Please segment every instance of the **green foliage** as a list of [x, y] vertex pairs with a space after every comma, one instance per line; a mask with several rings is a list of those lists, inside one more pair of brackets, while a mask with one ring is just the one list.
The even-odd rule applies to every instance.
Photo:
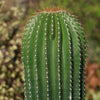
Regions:
[[100, 98], [100, 92], [96, 93], [98, 94], [93, 94], [93, 100], [99, 100]]
[[22, 51], [23, 55], [25, 82], [25, 92], [26, 100], [39, 100], [37, 99], [45, 100], [49, 100], [47, 99], [54, 100], [71, 100], [69, 99], [78, 100], [85, 100], [85, 81], [84, 77], [85, 63], [85, 48], [86, 50], [84, 35], [82, 29], [80, 25], [74, 17], [70, 14], [68, 12], [59, 10], [60, 11], [52, 11], [52, 9], [50, 9], [50, 10], [46, 12], [46, 11], [40, 13], [33, 17], [32, 18], [29, 23], [26, 27], [23, 38], [23, 47]]

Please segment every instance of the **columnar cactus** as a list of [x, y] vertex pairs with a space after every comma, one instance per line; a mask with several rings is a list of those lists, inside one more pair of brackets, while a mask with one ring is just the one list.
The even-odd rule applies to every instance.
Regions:
[[84, 76], [85, 68], [85, 47], [85, 40], [82, 29], [80, 25], [74, 17], [69, 13], [63, 10], [53, 10], [52, 9], [45, 11], [41, 12], [35, 16], [30, 20], [28, 25], [26, 27], [23, 37], [23, 50], [22, 48], [24, 67], [25, 87], [25, 96], [26, 100], [85, 100], [85, 74]]

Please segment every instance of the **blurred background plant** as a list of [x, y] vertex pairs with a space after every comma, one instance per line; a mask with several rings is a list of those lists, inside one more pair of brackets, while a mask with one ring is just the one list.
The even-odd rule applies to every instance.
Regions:
[[28, 19], [32, 16], [37, 12], [44, 8], [49, 7], [54, 7], [54, 6], [63, 8], [68, 10], [78, 17], [79, 22], [81, 22], [84, 28], [86, 37], [87, 37], [87, 44], [88, 46], [87, 51], [88, 51], [87, 55], [86, 74], [86, 100], [100, 100], [100, 52], [100, 5], [99, 0], [73, 0], [47, 0], [0, 0], [0, 100], [24, 100], [24, 85], [23, 70], [23, 66], [21, 56], [22, 36], [22, 34], [24, 30], [25, 25]]

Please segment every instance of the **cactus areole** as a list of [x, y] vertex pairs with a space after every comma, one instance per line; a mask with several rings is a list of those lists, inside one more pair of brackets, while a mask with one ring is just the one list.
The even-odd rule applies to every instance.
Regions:
[[25, 100], [85, 100], [85, 53], [86, 51], [85, 40], [83, 32], [81, 26], [73, 16], [69, 12], [62, 10], [55, 10], [49, 9], [51, 10], [44, 11], [39, 13], [30, 20], [26, 27], [23, 37], [22, 51], [24, 67], [25, 88]]

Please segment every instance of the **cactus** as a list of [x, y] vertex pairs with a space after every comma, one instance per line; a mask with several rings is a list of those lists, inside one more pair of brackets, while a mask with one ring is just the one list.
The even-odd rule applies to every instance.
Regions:
[[30, 20], [26, 27], [23, 37], [23, 46], [22, 51], [24, 66], [25, 89], [25, 96], [26, 100], [85, 100], [85, 57], [86, 48], [85, 44], [85, 40], [83, 32], [81, 26], [73, 16], [68, 12], [64, 10], [54, 10], [50, 9], [39, 13]]

